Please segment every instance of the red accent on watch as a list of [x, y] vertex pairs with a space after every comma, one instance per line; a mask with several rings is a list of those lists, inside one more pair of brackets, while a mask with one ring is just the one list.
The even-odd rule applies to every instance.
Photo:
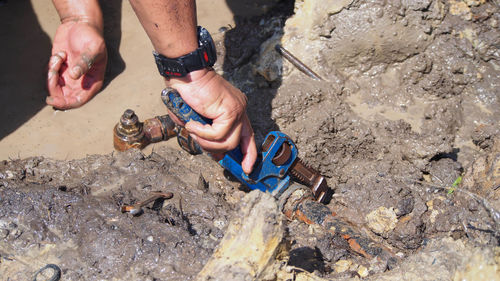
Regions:
[[180, 76], [183, 74], [179, 73], [166, 71], [164, 72], [166, 75], [173, 76]]
[[206, 51], [203, 53], [205, 61], [208, 62], [209, 60], [207, 52]]

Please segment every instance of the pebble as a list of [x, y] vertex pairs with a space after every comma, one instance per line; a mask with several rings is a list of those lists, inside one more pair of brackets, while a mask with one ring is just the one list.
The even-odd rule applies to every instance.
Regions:
[[2, 239], [6, 238], [9, 234], [10, 233], [9, 230], [5, 229], [0, 229], [0, 239]]
[[334, 265], [334, 269], [337, 273], [341, 273], [347, 271], [350, 267], [352, 265], [352, 261], [350, 260], [338, 260]]
[[398, 220], [395, 212], [393, 208], [387, 208], [382, 206], [377, 209], [373, 211], [366, 216], [366, 220], [370, 229], [374, 232], [378, 234], [382, 234], [393, 230], [396, 226]]
[[224, 228], [225, 224], [225, 222], [221, 220], [214, 220], [213, 225], [219, 229], [223, 230], [222, 229]]
[[151, 242], [155, 241], [154, 240], [153, 236], [149, 236], [145, 239], [148, 241]]
[[369, 272], [367, 268], [364, 266], [360, 265], [357, 272], [359, 275], [359, 276], [363, 278], [368, 276]]

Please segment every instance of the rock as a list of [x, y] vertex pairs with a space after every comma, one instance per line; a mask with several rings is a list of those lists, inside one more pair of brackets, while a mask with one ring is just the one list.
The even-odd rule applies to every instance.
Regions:
[[[421, 250], [407, 258], [394, 269], [386, 272], [382, 275], [378, 275], [373, 280], [381, 281], [398, 280], [499, 280], [494, 278], [487, 279], [479, 278], [479, 276], [492, 276], [488, 274], [495, 273], [494, 269], [498, 270], [498, 263], [495, 259], [495, 255], [493, 247], [483, 249], [475, 248], [471, 245], [461, 240], [454, 240], [450, 237], [446, 238], [432, 239], [427, 242], [426, 246], [421, 248]], [[484, 259], [484, 263], [477, 263], [471, 260], [475, 255], [479, 255]], [[461, 275], [468, 271], [472, 274], [470, 275]], [[478, 275], [472, 275], [475, 270]], [[470, 265], [474, 265], [474, 269], [470, 268]], [[486, 268], [479, 265], [488, 265]], [[475, 277], [470, 279], [464, 277], [471, 277]], [[498, 256], [498, 249], [496, 254]]]
[[406, 215], [412, 212], [414, 207], [414, 199], [413, 197], [409, 197], [401, 200], [397, 203], [397, 207], [395, 211], [396, 215], [399, 217]]
[[432, 183], [438, 186], [445, 186], [447, 187], [452, 185], [455, 181], [462, 173], [463, 169], [460, 163], [452, 160], [451, 158], [442, 158], [435, 161], [431, 161], [428, 167], [429, 174], [431, 175]]
[[335, 272], [340, 273], [344, 272], [348, 270], [352, 264], [352, 261], [350, 260], [339, 260], [334, 264], [334, 268]]
[[357, 272], [359, 275], [359, 276], [363, 278], [368, 276], [369, 272], [367, 268], [364, 266], [360, 265]]
[[0, 229], [0, 239], [8, 238], [6, 237], [8, 236], [10, 231], [7, 229]]
[[287, 25], [304, 27], [306, 31], [311, 29], [315, 26], [319, 25], [323, 23], [326, 17], [338, 13], [342, 10], [350, 5], [354, 0], [320, 0], [322, 1], [314, 0], [303, 0], [301, 1], [296, 1], [295, 6], [295, 16], [288, 21], [287, 20]]
[[472, 14], [468, 5], [464, 2], [460, 1], [450, 0], [450, 6], [449, 10], [451, 15], [460, 16], [464, 19], [467, 20], [471, 20], [472, 16]]
[[245, 196], [240, 203], [240, 210], [236, 212], [228, 227], [225, 236], [214, 252], [212, 256], [198, 275], [196, 280], [256, 280], [268, 276], [272, 279], [275, 274], [274, 266], [276, 257], [286, 252], [284, 240], [285, 235], [283, 222], [284, 218], [283, 214], [279, 211], [275, 200], [271, 195], [255, 190]]
[[418, 10], [427, 10], [431, 4], [432, 2], [432, 0], [403, 0], [402, 3], [404, 6], [409, 8], [409, 9], [417, 11]]
[[283, 60], [280, 56], [275, 49], [275, 45], [280, 43], [281, 35], [279, 34], [270, 38], [265, 42], [261, 45], [259, 58], [255, 66], [255, 71], [265, 78], [267, 81], [271, 82], [276, 80], [282, 76], [282, 64]]
[[[491, 149], [490, 153], [475, 160], [466, 172], [462, 181], [462, 187], [469, 190], [477, 192], [481, 195], [484, 195], [492, 192], [498, 195], [500, 191], [500, 138], [496, 137], [490, 149]], [[499, 196], [491, 196], [494, 198]]]
[[[486, 257], [480, 253], [475, 253], [461, 270], [456, 270], [453, 280], [497, 280], [500, 278], [499, 274], [500, 270], [500, 266], [497, 261], [496, 263]], [[497, 259], [500, 259], [500, 246], [495, 248]]]
[[386, 234], [391, 231], [395, 228], [398, 220], [395, 212], [393, 208], [387, 208], [382, 206], [368, 214], [365, 218], [367, 222], [370, 229], [374, 232], [380, 235]]
[[400, 218], [395, 228], [388, 237], [393, 241], [390, 243], [399, 248], [410, 249], [418, 249], [421, 245], [424, 236], [424, 232], [425, 226], [420, 216], [416, 216], [408, 215]]

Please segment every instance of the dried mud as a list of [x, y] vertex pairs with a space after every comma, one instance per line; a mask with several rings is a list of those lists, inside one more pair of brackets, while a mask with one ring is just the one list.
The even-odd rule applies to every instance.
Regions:
[[[282, 130], [296, 142], [301, 157], [324, 174], [335, 193], [328, 206], [341, 218], [357, 226], [372, 239], [390, 248], [398, 258], [397, 264], [381, 268], [375, 263], [353, 253], [342, 239], [322, 229], [294, 221], [287, 223], [288, 240], [291, 244], [288, 265], [326, 279], [370, 278], [374, 280], [448, 280], [472, 277], [497, 278], [499, 273], [500, 213], [500, 55], [499, 7], [495, 1], [298, 1], [280, 1], [266, 14], [249, 18], [235, 18], [236, 26], [216, 36], [220, 60], [215, 68], [248, 95], [248, 110], [259, 144], [269, 130]], [[201, 269], [224, 234], [225, 228], [245, 191], [206, 156], [189, 156], [184, 152], [165, 148], [146, 156], [137, 151], [63, 161], [39, 158], [5, 161], [0, 164], [0, 274], [14, 280], [28, 280], [35, 271], [49, 262], [59, 264], [66, 280], [179, 280], [192, 279]], [[136, 217], [119, 212], [121, 205], [133, 203], [158, 190], [174, 192], [174, 198], [145, 209], [144, 214]], [[300, 72], [275, 52], [274, 45], [279, 42], [318, 73], [325, 81], [315, 81]], [[209, 184], [199, 182], [200, 172]]]

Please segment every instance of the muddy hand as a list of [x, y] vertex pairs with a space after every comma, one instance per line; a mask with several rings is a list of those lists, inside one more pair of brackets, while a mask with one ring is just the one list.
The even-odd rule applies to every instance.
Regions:
[[[170, 87], [177, 89], [184, 101], [192, 107], [196, 112], [205, 117], [212, 120], [212, 124], [207, 124], [203, 125], [198, 122], [191, 121], [185, 124], [185, 128], [190, 132], [196, 142], [205, 150], [209, 152], [216, 157], [222, 158], [224, 153], [233, 149], [239, 145], [244, 156], [241, 165], [243, 169], [246, 173], [250, 173], [257, 157], [257, 153], [253, 130], [245, 110], [247, 103], [246, 96], [214, 71], [205, 69], [189, 73], [188, 81], [172, 79], [167, 83]], [[179, 120], [174, 115], [175, 120]]]
[[79, 107], [87, 102], [102, 88], [107, 60], [107, 53], [101, 29], [88, 22], [75, 20], [65, 21], [57, 29], [53, 44], [52, 56], [49, 61], [47, 81], [48, 90], [50, 95], [46, 100], [47, 104], [59, 109], [69, 109]]

